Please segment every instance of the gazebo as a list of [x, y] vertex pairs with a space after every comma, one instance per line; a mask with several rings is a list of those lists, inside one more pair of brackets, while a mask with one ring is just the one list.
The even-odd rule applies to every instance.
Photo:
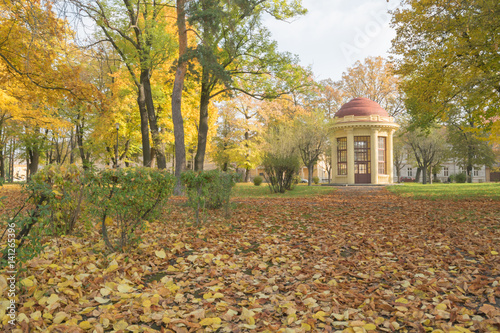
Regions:
[[332, 142], [332, 183], [337, 184], [393, 184], [393, 134], [399, 126], [389, 114], [378, 103], [366, 98], [356, 98], [342, 106], [335, 115], [333, 127]]

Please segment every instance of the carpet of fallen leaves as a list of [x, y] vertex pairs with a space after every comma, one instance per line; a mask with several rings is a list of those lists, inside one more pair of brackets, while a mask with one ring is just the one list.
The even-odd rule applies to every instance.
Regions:
[[[18, 332], [36, 331], [51, 332], [384, 332], [499, 332], [500, 326], [500, 202], [487, 200], [429, 201], [398, 197], [382, 188], [348, 188], [338, 190], [332, 194], [300, 199], [237, 199], [231, 218], [225, 220], [222, 212], [212, 212], [205, 228], [197, 229], [185, 225], [192, 215], [181, 199], [173, 199], [168, 211], [144, 233], [142, 244], [126, 253], [103, 255], [104, 247], [96, 230], [86, 237], [65, 237], [53, 240], [45, 252], [28, 263], [26, 272], [19, 277]], [[8, 328], [4, 297], [0, 311], [4, 331]], [[6, 280], [2, 277], [0, 287], [5, 298]]]

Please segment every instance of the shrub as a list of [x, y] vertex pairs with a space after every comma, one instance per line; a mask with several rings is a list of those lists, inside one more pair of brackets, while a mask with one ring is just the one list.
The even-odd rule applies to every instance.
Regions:
[[286, 156], [277, 154], [266, 153], [263, 160], [263, 165], [266, 173], [266, 177], [270, 187], [271, 192], [278, 193], [283, 193], [287, 190], [291, 190], [293, 186], [296, 175], [300, 167], [300, 161], [298, 156], [294, 155], [290, 155]]
[[123, 251], [126, 245], [140, 243], [140, 238], [136, 231], [145, 228], [145, 219], [150, 218], [162, 208], [173, 192], [176, 181], [174, 176], [163, 170], [140, 167], [136, 168], [105, 170], [89, 175], [88, 189], [89, 199], [93, 210], [100, 219], [102, 235], [107, 248], [112, 251], [118, 250]]
[[257, 176], [253, 178], [253, 182], [255, 186], [260, 186], [262, 184], [263, 180], [263, 178], [261, 176]]
[[315, 176], [312, 178], [313, 183], [317, 185], [318, 183], [319, 185], [319, 177]]
[[195, 172], [190, 170], [182, 173], [181, 176], [182, 181], [186, 188], [188, 199], [188, 205], [193, 208], [195, 216], [195, 226], [201, 225], [200, 214], [201, 211], [203, 220], [206, 221], [206, 209], [216, 209], [224, 206], [226, 211], [226, 216], [229, 216], [229, 203], [232, 188], [240, 175], [230, 172], [224, 172], [217, 170]]
[[451, 181], [453, 182], [453, 181], [457, 183], [465, 183], [467, 179], [467, 177], [465, 173], [460, 173], [458, 174], [457, 174], [450, 176]]
[[[14, 216], [8, 220], [6, 230], [15, 231], [8, 234], [15, 235], [16, 246], [15, 255], [20, 262], [24, 262], [34, 257], [43, 250], [43, 237], [72, 233], [80, 212], [80, 208], [83, 196], [84, 180], [84, 172], [75, 165], [66, 166], [50, 165], [38, 171], [25, 186], [23, 190], [28, 193], [28, 198]], [[9, 259], [13, 249], [3, 248], [3, 259]], [[27, 206], [32, 208], [24, 211]]]

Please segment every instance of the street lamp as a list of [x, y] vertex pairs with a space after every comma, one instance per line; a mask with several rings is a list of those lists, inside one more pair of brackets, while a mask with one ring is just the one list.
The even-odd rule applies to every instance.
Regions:
[[120, 124], [118, 123], [115, 124], [116, 130], [116, 138], [115, 155], [115, 168], [118, 168], [118, 137]]

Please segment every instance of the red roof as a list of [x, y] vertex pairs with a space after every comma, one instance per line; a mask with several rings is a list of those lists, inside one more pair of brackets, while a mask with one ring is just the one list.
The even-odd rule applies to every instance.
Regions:
[[378, 115], [388, 117], [389, 115], [379, 104], [367, 98], [356, 98], [343, 105], [335, 115], [335, 117], [354, 116], [361, 116]]

